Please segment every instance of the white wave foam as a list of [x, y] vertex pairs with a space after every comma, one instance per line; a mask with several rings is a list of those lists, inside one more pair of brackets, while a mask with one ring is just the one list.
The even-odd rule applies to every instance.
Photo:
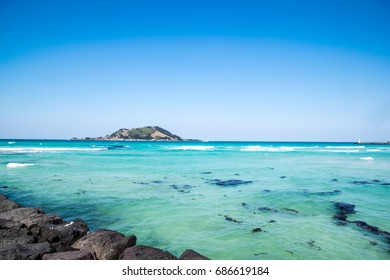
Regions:
[[198, 151], [205, 150], [212, 150], [216, 147], [212, 146], [179, 146], [181, 147], [176, 147], [172, 149], [175, 150], [200, 150]]
[[100, 151], [109, 149], [107, 148], [0, 148], [0, 152], [7, 153], [31, 153], [50, 152], [58, 152], [77, 151]]
[[367, 149], [367, 152], [379, 152], [382, 150], [380, 149]]
[[286, 146], [278, 147], [273, 147], [255, 146], [246, 146], [239, 149], [242, 151], [254, 151], [271, 152], [287, 152], [294, 151], [295, 149], [295, 147], [284, 147]]
[[9, 142], [7, 143], [9, 144], [14, 144], [16, 143], [11, 141]]
[[365, 149], [365, 146], [326, 146], [327, 149]]
[[371, 157], [370, 157], [363, 157], [359, 158], [362, 160], [371, 161], [375, 159]]
[[7, 166], [6, 164], [7, 168], [18, 168], [23, 167], [32, 166], [35, 164], [20, 163], [16, 163], [10, 162], [12, 163], [8, 163]]
[[338, 153], [359, 153], [360, 151], [361, 150], [357, 150], [347, 149], [349, 150], [345, 149], [347, 150], [337, 149], [339, 150], [317, 150], [320, 152]]

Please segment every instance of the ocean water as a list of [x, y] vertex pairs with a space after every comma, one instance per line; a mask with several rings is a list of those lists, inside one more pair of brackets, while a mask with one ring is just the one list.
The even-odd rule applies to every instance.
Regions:
[[47, 213], [55, 212], [67, 220], [78, 218], [84, 219], [92, 230], [103, 228], [115, 230], [127, 235], [132, 234], [137, 236], [139, 244], [155, 246], [179, 255], [187, 248], [191, 248], [213, 259], [334, 259], [338, 260], [357, 259], [390, 259], [390, 242], [382, 236], [374, 234], [351, 223], [343, 226], [336, 223], [333, 217], [337, 211], [333, 202], [354, 203], [356, 213], [347, 215], [349, 221], [363, 221], [384, 231], [390, 231], [390, 145], [355, 145], [351, 143], [206, 142], [63, 141], [35, 140], [31, 141], [13, 140], [0, 140], [0, 185], [9, 188], [0, 188], [0, 192], [26, 206], [43, 208]]

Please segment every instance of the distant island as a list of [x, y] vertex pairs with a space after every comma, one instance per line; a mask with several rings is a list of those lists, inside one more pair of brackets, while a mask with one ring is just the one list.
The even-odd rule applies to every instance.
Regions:
[[70, 140], [129, 140], [129, 141], [133, 140], [156, 141], [201, 141], [196, 139], [182, 139], [180, 136], [173, 134], [167, 130], [162, 128], [158, 126], [148, 126], [140, 128], [131, 128], [133, 129], [122, 128], [109, 135], [96, 137], [77, 138], [75, 137]]

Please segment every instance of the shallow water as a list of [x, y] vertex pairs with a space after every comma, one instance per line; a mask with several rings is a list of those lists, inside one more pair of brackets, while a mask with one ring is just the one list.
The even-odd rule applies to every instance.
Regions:
[[[384, 237], [373, 234], [352, 224], [343, 226], [337, 225], [332, 217], [337, 211], [332, 202], [344, 202], [356, 205], [357, 214], [348, 214], [349, 221], [360, 220], [386, 231], [390, 231], [390, 211], [388, 207], [390, 194], [390, 146], [356, 145], [349, 143], [287, 143], [243, 142], [156, 142], [92, 141], [42, 141], [1, 140], [0, 145], [0, 186], [8, 185], [0, 191], [25, 205], [43, 208], [47, 212], [55, 212], [68, 220], [78, 217], [84, 219], [91, 229], [106, 228], [138, 236], [138, 244], [157, 246], [178, 255], [186, 249], [191, 248], [213, 259], [390, 259], [390, 245]], [[251, 232], [256, 228], [262, 228], [259, 232]], [[233, 185], [224, 186], [227, 180]], [[240, 180], [247, 183], [235, 185]]]

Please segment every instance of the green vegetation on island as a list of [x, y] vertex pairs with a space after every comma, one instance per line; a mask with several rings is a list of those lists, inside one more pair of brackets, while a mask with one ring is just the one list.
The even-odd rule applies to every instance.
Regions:
[[[185, 139], [182, 139], [180, 136], [173, 134], [167, 130], [162, 128], [158, 126], [148, 126], [140, 128], [131, 128], [133, 129], [122, 128], [109, 135], [101, 137], [96, 137], [76, 138], [72, 138], [72, 140], [147, 140], [151, 141], [155, 140], [168, 141], [185, 141]], [[192, 141], [200, 141], [198, 140], [189, 140]]]

